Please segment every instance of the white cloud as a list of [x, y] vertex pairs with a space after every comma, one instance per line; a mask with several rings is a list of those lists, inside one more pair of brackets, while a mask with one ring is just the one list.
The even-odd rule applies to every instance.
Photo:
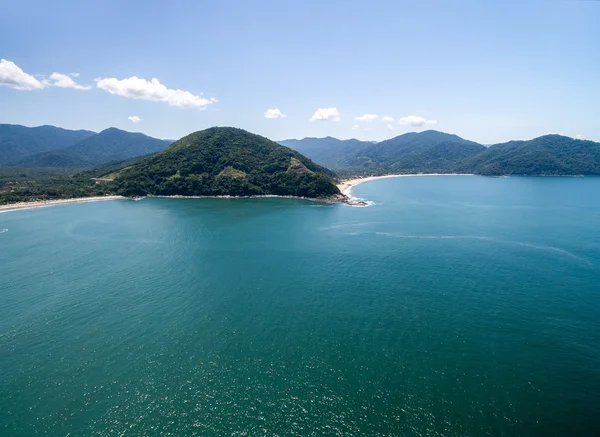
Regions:
[[394, 130], [394, 125], [390, 124], [387, 125], [387, 130], [390, 131]]
[[358, 126], [360, 125], [356, 124], [352, 126], [352, 130], [356, 130], [360, 127]]
[[381, 118], [382, 122], [386, 122], [389, 123], [394, 121], [394, 118], [391, 116], [385, 116]]
[[264, 117], [268, 119], [282, 119], [286, 117], [286, 114], [284, 114], [277, 108], [273, 109], [269, 109], [264, 113]]
[[340, 114], [336, 106], [331, 108], [319, 108], [312, 116], [309, 121], [340, 121]]
[[69, 88], [81, 90], [87, 90], [91, 89], [91, 86], [86, 86], [77, 84], [72, 78], [67, 75], [55, 72], [51, 74], [51, 75], [49, 80], [45, 80], [44, 82], [47, 86], [51, 86], [63, 88]]
[[150, 81], [135, 76], [120, 80], [114, 78], [102, 78], [96, 79], [97, 87], [110, 93], [133, 99], [138, 99], [162, 102], [166, 103], [171, 106], [187, 108], [197, 108], [204, 109], [209, 105], [217, 101], [213, 98], [208, 99], [200, 95], [195, 95], [187, 91], [176, 89], [170, 89], [160, 83], [158, 79], [154, 78]]
[[426, 125], [431, 126], [437, 124], [437, 120], [428, 120], [423, 117], [411, 115], [412, 116], [403, 117], [398, 120], [398, 123], [402, 125], [409, 125], [415, 127], [420, 127]]
[[74, 72], [69, 74], [71, 75], [69, 76], [75, 77], [79, 77], [80, 73]]
[[378, 117], [378, 115], [374, 114], [364, 114], [363, 116], [357, 117], [355, 119], [360, 122], [371, 122], [377, 119]]
[[581, 140], [585, 140], [586, 139], [584, 135], [582, 134], [578, 134], [573, 138]]
[[42, 89], [46, 86], [34, 77], [26, 73], [13, 62], [2, 59], [0, 61], [0, 86], [7, 86], [14, 89], [21, 90], [35, 90]]
[[142, 119], [140, 117], [136, 116], [128, 116], [128, 120], [135, 124], [136, 124], [142, 121]]

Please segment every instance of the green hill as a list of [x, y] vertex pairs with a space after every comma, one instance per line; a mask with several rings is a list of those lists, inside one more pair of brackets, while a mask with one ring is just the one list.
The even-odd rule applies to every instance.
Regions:
[[0, 166], [4, 166], [12, 162], [16, 162], [24, 158], [38, 153], [56, 150], [68, 147], [78, 142], [95, 135], [95, 132], [80, 130], [73, 131], [52, 126], [26, 127], [26, 126], [6, 124], [0, 124]]
[[580, 140], [558, 135], [547, 135], [527, 141], [512, 141], [507, 143], [494, 145], [483, 152], [464, 160], [457, 164], [454, 170], [486, 175], [600, 175], [600, 144], [592, 141]]
[[339, 193], [333, 179], [334, 175], [331, 171], [321, 167], [299, 153], [265, 138], [240, 129], [228, 127], [215, 127], [188, 135], [157, 154], [136, 162], [116, 173], [115, 188], [122, 195], [268, 195], [290, 195], [314, 198], [331, 196]]
[[375, 143], [362, 141], [355, 139], [341, 140], [331, 137], [324, 138], [305, 138], [300, 140], [292, 139], [280, 141], [280, 144], [295, 150], [308, 157], [315, 162], [328, 168], [335, 170], [347, 168], [346, 159], [359, 151], [367, 149]]
[[463, 139], [455, 135], [430, 130], [418, 133], [407, 133], [379, 143], [364, 142], [356, 140], [341, 141], [330, 137], [320, 139], [316, 138], [306, 138], [302, 140], [287, 140], [283, 143], [304, 153], [310, 158], [321, 164], [346, 174], [375, 174], [398, 173], [437, 172], [451, 172], [457, 163], [468, 157], [484, 151], [485, 147], [477, 143]]
[[167, 147], [171, 142], [150, 137], [140, 133], [132, 133], [114, 128], [110, 128], [86, 138], [71, 146], [52, 151], [35, 154], [24, 158], [17, 162], [13, 166], [27, 168], [87, 168], [113, 161], [119, 161], [142, 156], [157, 152]]

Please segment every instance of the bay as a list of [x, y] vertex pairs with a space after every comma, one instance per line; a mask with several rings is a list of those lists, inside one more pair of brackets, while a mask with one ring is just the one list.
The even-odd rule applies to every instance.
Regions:
[[382, 179], [355, 186], [352, 195], [373, 201], [372, 207], [360, 208], [288, 199], [152, 199], [78, 204], [0, 214], [0, 435], [15, 436], [46, 435], [192, 435], [367, 436], [594, 435], [600, 432], [600, 212], [600, 178], [494, 178], [449, 176]]

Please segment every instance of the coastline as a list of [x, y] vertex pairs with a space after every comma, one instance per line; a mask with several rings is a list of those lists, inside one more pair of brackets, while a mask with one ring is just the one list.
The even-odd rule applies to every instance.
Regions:
[[430, 174], [400, 174], [390, 175], [376, 176], [372, 176], [341, 181], [337, 186], [341, 193], [348, 197], [350, 192], [353, 187], [362, 183], [380, 179], [392, 178], [401, 177], [414, 177], [437, 176], [476, 176], [473, 174], [455, 174], [435, 173]]
[[124, 196], [108, 196], [86, 197], [82, 198], [62, 199], [41, 201], [21, 202], [4, 205], [0, 205], [0, 213], [12, 211], [30, 209], [47, 207], [52, 206], [76, 203], [82, 203], [126, 199]]
[[212, 196], [208, 195], [195, 196], [175, 195], [149, 195], [141, 197], [141, 199], [146, 198], [157, 198], [180, 199], [242, 199], [265, 198], [280, 198], [289, 199], [306, 200], [321, 203], [345, 203], [347, 200], [346, 196], [337, 194], [326, 198], [312, 198], [299, 196], [285, 195], [272, 195], [269, 194], [265, 195], [254, 195], [244, 196], [222, 195], [216, 195]]

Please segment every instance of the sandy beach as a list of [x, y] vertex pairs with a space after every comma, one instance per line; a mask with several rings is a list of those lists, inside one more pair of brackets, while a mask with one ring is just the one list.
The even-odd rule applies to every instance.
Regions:
[[433, 174], [399, 174], [395, 175], [373, 176], [342, 181], [337, 186], [343, 194], [348, 195], [352, 187], [362, 183], [374, 180], [380, 179], [402, 177], [412, 177], [435, 176], [475, 176], [472, 174], [442, 174], [437, 173]]
[[77, 198], [69, 199], [51, 200], [43, 201], [21, 202], [5, 205], [0, 205], [0, 213], [11, 211], [44, 207], [75, 203], [80, 203], [102, 201], [125, 199], [125, 197], [119, 196], [100, 196], [98, 197]]

